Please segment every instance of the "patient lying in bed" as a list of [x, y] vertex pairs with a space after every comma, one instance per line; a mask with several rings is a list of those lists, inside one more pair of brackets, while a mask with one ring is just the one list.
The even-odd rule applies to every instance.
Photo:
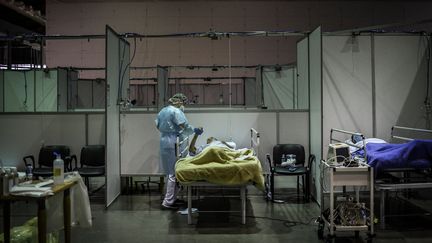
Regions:
[[[417, 139], [401, 144], [391, 144], [381, 139], [373, 138], [368, 138], [364, 141], [366, 148], [366, 157], [367, 162], [370, 166], [375, 168], [375, 172], [379, 172], [388, 169], [406, 168], [421, 169], [427, 169], [432, 168], [432, 140], [421, 140]], [[364, 158], [363, 141], [357, 141], [353, 140], [346, 143], [350, 144], [351, 141], [356, 147], [350, 145], [351, 155], [358, 156]]]
[[191, 156], [178, 160], [175, 167], [176, 178], [180, 183], [185, 184], [202, 181], [208, 182], [216, 184], [229, 186], [242, 185], [252, 182], [258, 189], [263, 190], [264, 188], [264, 181], [263, 174], [260, 162], [251, 149], [242, 149], [236, 150], [226, 147], [209, 145], [203, 151], [195, 156]]
[[236, 145], [235, 142], [230, 141], [232, 142], [221, 141], [214, 137], [211, 137], [207, 138], [206, 143], [207, 144], [202, 145], [197, 148], [195, 146], [198, 135], [195, 134], [190, 144], [189, 149], [189, 154], [190, 156], [194, 156], [202, 152], [205, 148], [210, 147], [219, 147], [232, 149], [236, 149]]

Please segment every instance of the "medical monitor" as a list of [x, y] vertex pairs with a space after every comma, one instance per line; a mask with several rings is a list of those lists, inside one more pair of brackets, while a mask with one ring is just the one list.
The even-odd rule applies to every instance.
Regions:
[[327, 159], [327, 161], [329, 164], [336, 163], [342, 163], [350, 160], [350, 150], [348, 145], [343, 143], [335, 143], [333, 144], [329, 144]]

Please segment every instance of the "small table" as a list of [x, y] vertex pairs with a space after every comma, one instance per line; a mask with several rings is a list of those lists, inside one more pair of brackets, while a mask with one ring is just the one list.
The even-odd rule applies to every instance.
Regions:
[[[10, 231], [11, 227], [10, 220], [10, 206], [12, 202], [17, 201], [36, 201], [38, 205], [38, 243], [46, 243], [47, 239], [47, 221], [46, 200], [54, 195], [50, 195], [39, 197], [7, 195], [0, 198], [3, 204], [3, 218], [4, 240], [5, 243], [10, 243]], [[71, 243], [71, 207], [70, 188], [78, 183], [75, 181], [70, 181], [59, 185], [53, 186], [52, 190], [55, 196], [56, 195], [63, 192], [64, 196], [63, 203], [64, 221], [65, 243]]]

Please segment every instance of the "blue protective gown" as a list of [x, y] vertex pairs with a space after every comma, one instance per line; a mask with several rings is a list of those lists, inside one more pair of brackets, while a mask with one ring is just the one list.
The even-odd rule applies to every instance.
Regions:
[[[160, 157], [163, 169], [166, 174], [171, 175], [175, 175], [175, 165], [176, 161], [175, 146], [178, 135], [182, 142], [182, 140], [187, 137], [194, 133], [194, 128], [189, 124], [187, 119], [184, 113], [180, 109], [175, 107], [171, 105], [168, 105], [159, 112], [156, 121], [156, 126], [160, 132]], [[180, 149], [182, 151], [187, 146], [186, 142]], [[179, 126], [183, 124], [184, 130]]]

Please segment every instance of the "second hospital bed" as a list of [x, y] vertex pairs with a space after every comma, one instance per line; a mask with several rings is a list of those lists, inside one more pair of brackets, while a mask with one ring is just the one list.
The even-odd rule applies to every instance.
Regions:
[[[375, 174], [375, 189], [380, 192], [380, 224], [381, 228], [385, 228], [385, 219], [390, 216], [386, 214], [386, 199], [389, 191], [393, 191], [432, 188], [432, 140], [425, 140], [432, 135], [432, 130], [421, 129], [398, 126], [393, 126], [391, 133], [392, 142], [399, 139], [403, 143], [364, 142], [368, 140], [363, 138], [356, 146], [358, 149], [353, 155], [362, 157], [367, 161], [368, 165], [374, 168]], [[402, 132], [406, 132], [404, 136], [397, 135]], [[353, 144], [347, 143], [346, 144], [353, 146]]]
[[[192, 190], [204, 187], [232, 187], [240, 189], [242, 225], [246, 223], [246, 186], [252, 184], [263, 191], [264, 185], [264, 179], [261, 164], [257, 157], [257, 153], [259, 144], [259, 134], [253, 127], [251, 130], [251, 148], [234, 150], [233, 149], [217, 147], [207, 147], [199, 154], [193, 157], [180, 158], [180, 154], [184, 154], [184, 151], [180, 151], [181, 146], [177, 146], [178, 155], [180, 159], [176, 162], [176, 178], [179, 183], [187, 188], [188, 224], [192, 224]], [[181, 145], [181, 140], [177, 142]]]

